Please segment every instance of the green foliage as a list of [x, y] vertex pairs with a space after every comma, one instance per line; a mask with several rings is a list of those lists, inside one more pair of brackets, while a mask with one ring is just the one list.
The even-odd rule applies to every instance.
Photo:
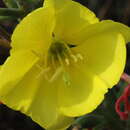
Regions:
[[8, 8], [17, 8], [18, 6], [17, 7], [17, 2], [16, 1], [18, 0], [3, 0], [5, 4]]

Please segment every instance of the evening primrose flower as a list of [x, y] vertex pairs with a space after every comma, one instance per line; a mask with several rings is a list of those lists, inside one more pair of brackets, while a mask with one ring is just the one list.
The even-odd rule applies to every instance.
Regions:
[[35, 121], [43, 127], [47, 129], [58, 130], [67, 128], [72, 122], [74, 117], [80, 116], [88, 113], [92, 111], [103, 101], [104, 95], [107, 92], [108, 88], [112, 88], [119, 80], [125, 66], [126, 52], [126, 42], [130, 41], [130, 29], [125, 25], [108, 20], [105, 20], [100, 22], [93, 12], [76, 2], [69, 0], [45, 0], [43, 8], [40, 8], [34, 11], [24, 18], [16, 28], [12, 36], [12, 44], [11, 54], [2, 67], [0, 73], [0, 100], [8, 106], [16, 110], [19, 110], [29, 116]]

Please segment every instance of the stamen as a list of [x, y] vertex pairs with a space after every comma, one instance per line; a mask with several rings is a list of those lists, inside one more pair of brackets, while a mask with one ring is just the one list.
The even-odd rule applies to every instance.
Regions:
[[43, 56], [42, 55], [34, 50], [31, 50], [33, 54], [39, 57]]
[[75, 62], [79, 61], [78, 60], [76, 56], [72, 54], [70, 55], [71, 57], [74, 61]]
[[43, 68], [38, 64], [35, 66], [41, 70], [41, 71], [36, 77], [37, 79], [44, 74], [46, 75], [44, 75], [47, 80], [47, 75], [44, 73], [47, 73], [50, 69], [50, 67], [44, 68], [46, 69]]
[[[69, 45], [64, 42], [54, 41], [50, 47], [48, 51], [49, 52], [44, 53], [44, 57], [43, 55], [38, 53], [34, 50], [31, 51], [37, 56], [40, 57], [40, 64], [37, 64], [36, 66], [40, 71], [40, 72], [37, 76], [36, 78], [38, 78], [42, 76], [43, 75], [47, 81], [52, 82], [58, 78], [61, 73], [64, 75], [62, 75], [63, 80], [67, 86], [69, 86], [71, 85], [71, 81], [70, 79], [69, 72], [68, 74], [65, 70], [66, 64], [68, 67], [71, 63], [71, 61], [76, 62], [74, 63], [78, 62], [79, 58], [81, 60], [83, 60], [83, 56], [79, 53], [73, 52], [73, 51]], [[54, 38], [54, 34], [52, 32], [52, 34]], [[41, 65], [43, 66], [40, 66]]]
[[43, 68], [38, 64], [36, 64], [36, 67], [41, 70], [43, 70]]
[[63, 69], [62, 67], [59, 67], [56, 71], [52, 76], [50, 80], [48, 81], [52, 82], [60, 75]]
[[64, 66], [62, 59], [62, 58], [58, 52], [57, 51], [57, 55], [59, 62], [62, 67]]
[[83, 56], [79, 53], [77, 54], [77, 58], [79, 58], [81, 60], [83, 60]]
[[65, 58], [65, 62], [68, 67], [70, 64], [70, 63], [68, 58]]
[[52, 67], [55, 68], [56, 68], [55, 59], [54, 60], [54, 55], [52, 55], [51, 58]]
[[[35, 51], [36, 50], [31, 50], [34, 55], [40, 58], [39, 59], [42, 63], [44, 61], [45, 62], [44, 65], [45, 65], [46, 61], [45, 59], [43, 61], [43, 57], [44, 59], [45, 57], [46, 56], [42, 54]], [[43, 67], [45, 68], [46, 66]], [[41, 66], [41, 68], [42, 68], [42, 67]]]
[[64, 60], [67, 66], [71, 65], [70, 64], [69, 58], [68, 54], [64, 51], [63, 52], [63, 56], [65, 57], [62, 57], [66, 60]]
[[68, 51], [70, 56], [74, 61], [76, 63], [78, 60], [76, 56], [74, 55], [69, 47], [65, 42], [64, 44], [65, 46]]

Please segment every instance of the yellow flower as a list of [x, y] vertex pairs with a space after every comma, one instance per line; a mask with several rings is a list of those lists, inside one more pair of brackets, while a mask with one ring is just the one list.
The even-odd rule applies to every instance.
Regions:
[[47, 129], [57, 130], [64, 129], [70, 125], [73, 120], [73, 117], [86, 114], [94, 110], [102, 101], [107, 90], [115, 85], [119, 80], [125, 66], [126, 52], [125, 42], [130, 41], [130, 29], [125, 25], [108, 20], [105, 20], [100, 22], [91, 11], [78, 3], [70, 0], [45, 0], [44, 7], [34, 11], [24, 18], [16, 28], [12, 37], [12, 47], [11, 54], [2, 67], [0, 73], [0, 101], [4, 102], [8, 106], [16, 110], [19, 110], [27, 115], [31, 116], [32, 119]]

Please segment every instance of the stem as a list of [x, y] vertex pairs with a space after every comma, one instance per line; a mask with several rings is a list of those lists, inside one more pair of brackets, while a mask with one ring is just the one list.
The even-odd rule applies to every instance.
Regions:
[[17, 17], [7, 16], [0, 16], [0, 21], [3, 21], [12, 20], [19, 19]]
[[130, 83], [130, 76], [128, 74], [124, 73], [123, 73], [121, 77], [121, 79], [128, 83], [129, 85]]
[[8, 40], [4, 39], [0, 39], [0, 46], [2, 46], [9, 49], [11, 48], [10, 43]]
[[10, 8], [0, 8], [0, 15], [4, 15], [2, 16], [6, 15], [4, 16], [11, 16], [9, 15], [14, 16], [20, 16], [24, 14], [24, 11], [20, 9]]
[[17, 5], [17, 6], [20, 10], [21, 6], [18, 0], [14, 0], [14, 1]]
[[0, 27], [0, 35], [4, 38], [8, 40], [10, 42], [11, 41], [11, 37], [9, 33], [1, 26]]

